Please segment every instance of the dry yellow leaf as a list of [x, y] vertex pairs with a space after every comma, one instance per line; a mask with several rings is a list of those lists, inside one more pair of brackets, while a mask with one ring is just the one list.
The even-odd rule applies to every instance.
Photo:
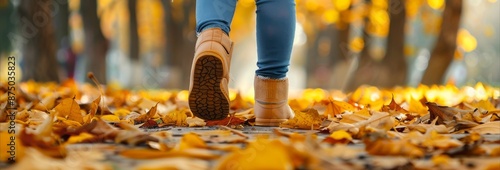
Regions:
[[272, 140], [260, 137], [256, 141], [249, 144], [248, 147], [240, 151], [236, 151], [231, 153], [221, 160], [215, 169], [221, 170], [230, 169], [250, 170], [259, 169], [287, 170], [294, 169], [292, 161], [290, 157], [289, 149], [281, 142], [278, 140]]
[[186, 115], [187, 109], [183, 109], [181, 110], [175, 110], [171, 112], [166, 114], [162, 119], [164, 123], [168, 125], [183, 126], [188, 126], [188, 124], [186, 120], [187, 118], [187, 113]]
[[175, 149], [179, 150], [183, 150], [195, 148], [207, 148], [207, 147], [206, 143], [202, 140], [198, 134], [192, 133], [191, 132], [184, 135], [183, 136], [177, 148]]
[[206, 122], [204, 120], [197, 117], [187, 117], [186, 119], [186, 123], [187, 123], [189, 127], [202, 127], [206, 125]]
[[93, 138], [95, 137], [94, 135], [84, 132], [83, 133], [79, 133], [81, 134], [75, 136], [71, 136], [66, 143], [69, 144], [75, 143], [79, 143]]
[[446, 155], [436, 155], [434, 156], [433, 156], [431, 160], [432, 160], [432, 162], [436, 165], [445, 165], [449, 164], [450, 161], [450, 157]]
[[314, 109], [309, 109], [305, 112], [303, 112], [298, 110], [294, 110], [295, 114], [294, 118], [285, 122], [280, 125], [282, 127], [294, 128], [305, 129], [317, 129], [321, 126], [322, 120], [321, 114], [320, 116], [318, 112], [318, 111]]
[[326, 142], [332, 144], [346, 144], [352, 141], [353, 138], [352, 137], [349, 133], [344, 130], [339, 130], [332, 133], [332, 134], [323, 140], [323, 142]]
[[8, 126], [4, 126], [2, 125], [7, 125], [7, 123], [1, 123], [0, 126], [1, 126], [0, 131], [0, 162], [9, 162], [13, 160], [18, 161], [20, 160], [25, 156], [24, 147], [21, 143], [18, 136], [16, 135], [9, 134], [8, 130], [3, 128]]
[[109, 122], [119, 122], [120, 120], [120, 118], [118, 116], [114, 115], [104, 115], [100, 117], [102, 120]]

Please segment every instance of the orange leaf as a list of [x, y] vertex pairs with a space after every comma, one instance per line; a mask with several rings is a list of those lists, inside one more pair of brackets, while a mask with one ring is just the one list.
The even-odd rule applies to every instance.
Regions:
[[365, 148], [368, 153], [372, 155], [384, 155], [401, 156], [416, 157], [420, 157], [424, 156], [424, 152], [419, 148], [411, 143], [405, 140], [399, 140], [381, 139], [377, 139], [377, 140], [373, 142], [369, 142], [365, 141], [366, 148], [365, 146]]
[[330, 97], [326, 103], [326, 109], [324, 113], [324, 115], [326, 115], [335, 116], [335, 115], [343, 113], [345, 111], [355, 111], [355, 107], [350, 104], [346, 102], [340, 101], [335, 100]]
[[398, 104], [396, 103], [394, 99], [394, 95], [393, 94], [391, 101], [389, 105], [387, 105], [383, 106], [382, 111], [388, 112], [393, 111], [397, 112], [398, 113], [408, 113], [408, 111], [404, 109]]
[[332, 133], [332, 134], [322, 141], [330, 144], [337, 144], [341, 143], [342, 144], [346, 144], [352, 141], [352, 136], [344, 130], [339, 130]]
[[71, 120], [78, 122], [82, 124], [84, 123], [83, 117], [80, 111], [80, 107], [76, 101], [74, 99], [70, 98], [65, 98], [67, 99], [63, 99], [54, 109], [58, 112], [58, 116], [60, 116], [66, 119]]

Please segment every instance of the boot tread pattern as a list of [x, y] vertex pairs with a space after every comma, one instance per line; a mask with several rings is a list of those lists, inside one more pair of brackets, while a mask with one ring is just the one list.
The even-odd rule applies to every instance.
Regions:
[[225, 96], [221, 89], [220, 84], [223, 77], [223, 67], [222, 62], [219, 58], [212, 56], [203, 56], [197, 60], [195, 66], [193, 80], [193, 87], [189, 96], [189, 106], [193, 114], [198, 117], [207, 120], [217, 120], [226, 118], [229, 111], [229, 105], [228, 100]]

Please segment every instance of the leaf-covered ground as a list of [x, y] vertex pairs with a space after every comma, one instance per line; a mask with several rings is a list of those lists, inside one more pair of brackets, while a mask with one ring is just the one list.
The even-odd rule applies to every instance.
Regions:
[[[301, 94], [290, 98], [289, 103], [297, 116], [278, 127], [261, 127], [253, 126], [255, 118], [252, 109], [252, 96], [245, 96], [233, 90], [231, 94], [231, 113], [226, 119], [218, 121], [207, 121], [194, 117], [187, 107], [187, 91], [143, 90], [132, 91], [114, 86], [103, 87], [87, 84], [78, 84], [70, 80], [61, 84], [28, 82], [21, 83], [16, 86], [16, 115], [11, 123], [7, 83], [0, 86], [0, 169], [205, 169], [500, 169], [500, 89], [478, 83], [474, 87], [434, 86], [420, 86], [416, 88], [399, 88], [384, 90], [368, 86], [360, 87], [354, 92], [347, 94], [334, 90], [306, 89]], [[15, 149], [16, 163], [8, 163], [12, 124], [15, 124]]]

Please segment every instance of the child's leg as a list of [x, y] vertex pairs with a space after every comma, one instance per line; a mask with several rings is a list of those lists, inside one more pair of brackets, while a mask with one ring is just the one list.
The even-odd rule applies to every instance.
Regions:
[[258, 69], [255, 73], [259, 76], [274, 78], [284, 78], [286, 75], [290, 61], [291, 52], [293, 44], [296, 20], [295, 11], [295, 4], [294, 0], [256, 0], [257, 8], [257, 39], [258, 61], [257, 63]]
[[232, 52], [232, 43], [228, 35], [232, 18], [235, 10], [236, 0], [198, 0], [196, 8], [197, 31], [198, 35], [195, 50], [195, 55], [193, 60], [190, 83], [189, 106], [193, 114], [203, 119], [213, 120], [226, 118], [229, 112], [229, 100], [228, 87], [230, 63]]
[[237, 0], [196, 0], [196, 29], [197, 33], [201, 33], [202, 31], [206, 29], [215, 27], [220, 28], [227, 34], [230, 32], [230, 27], [236, 6]]
[[257, 38], [258, 58], [256, 76], [254, 81], [255, 95], [255, 100], [254, 111], [256, 118], [256, 125], [265, 126], [277, 126], [281, 123], [289, 119], [294, 117], [294, 113], [288, 105], [288, 80], [286, 76], [290, 62], [290, 57], [294, 39], [295, 25], [295, 5], [294, 0], [256, 0], [257, 8]]

